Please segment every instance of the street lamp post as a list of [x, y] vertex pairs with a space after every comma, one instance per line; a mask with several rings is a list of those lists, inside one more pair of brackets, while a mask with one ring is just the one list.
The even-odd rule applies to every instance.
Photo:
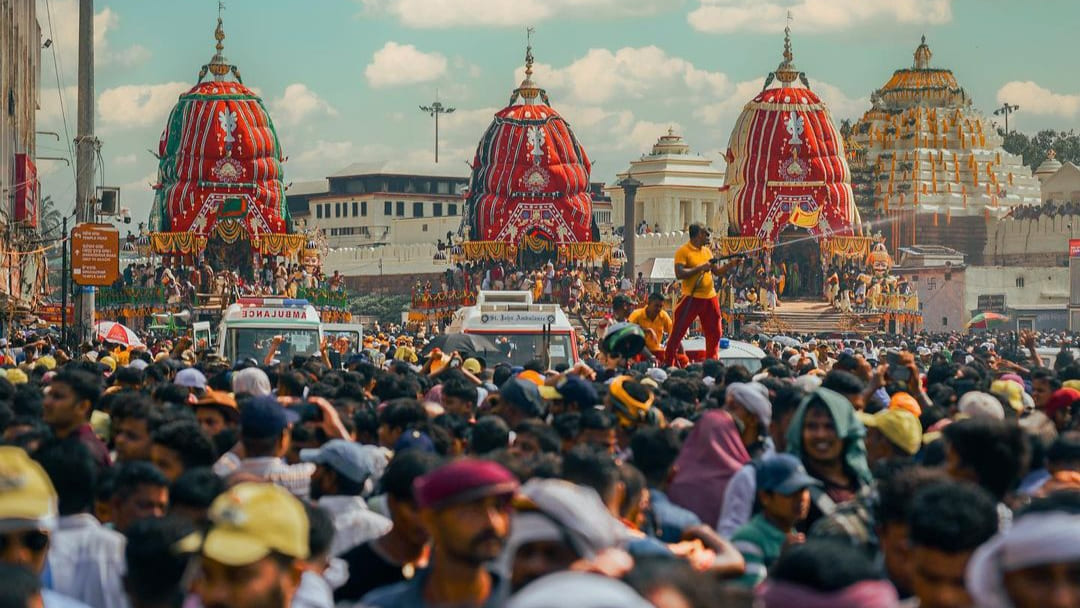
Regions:
[[435, 101], [429, 106], [419, 106], [420, 110], [429, 114], [435, 121], [435, 140], [434, 145], [435, 163], [438, 163], [439, 157], [439, 116], [442, 114], [449, 114], [454, 112], [456, 108], [443, 105], [438, 99], [438, 93]]
[[625, 276], [633, 280], [635, 271], [635, 241], [636, 235], [635, 212], [636, 191], [643, 183], [629, 175], [617, 184], [623, 189], [624, 199], [624, 221], [623, 248], [625, 256], [624, 266]]
[[1019, 105], [1006, 103], [1005, 101], [1001, 107], [994, 110], [993, 114], [997, 116], [1004, 116], [1005, 124], [1005, 135], [1009, 135], [1008, 121], [1009, 115], [1019, 110]]

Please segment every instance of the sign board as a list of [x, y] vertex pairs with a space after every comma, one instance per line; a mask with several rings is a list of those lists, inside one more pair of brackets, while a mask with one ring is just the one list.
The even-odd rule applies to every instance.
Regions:
[[1080, 239], [1069, 239], [1069, 258], [1076, 258], [1080, 257]]
[[1005, 294], [986, 294], [977, 296], [977, 307], [979, 312], [986, 312], [1005, 313], [1006, 302], [1005, 301]]
[[553, 312], [505, 312], [497, 311], [481, 313], [480, 320], [483, 325], [514, 325], [533, 326], [539, 329], [546, 324], [551, 324], [555, 323], [556, 317]]
[[29, 227], [34, 228], [38, 227], [38, 194], [39, 186], [36, 167], [29, 155], [25, 154], [15, 154], [15, 177], [14, 200], [13, 208], [15, 221], [22, 222]]
[[[42, 320], [50, 324], [59, 325], [62, 323], [61, 314], [61, 305], [58, 303], [45, 303], [39, 304], [34, 313]], [[67, 307], [66, 315], [68, 323], [74, 323], [74, 305], [70, 302]]]
[[307, 318], [305, 308], [268, 308], [258, 307], [256, 308], [247, 308], [241, 309], [239, 318], [246, 320], [292, 319], [303, 320]]
[[72, 267], [72, 280], [80, 285], [108, 286], [116, 282], [119, 277], [119, 262], [120, 242], [118, 230], [110, 225], [85, 223], [78, 225], [72, 230], [71, 239]]

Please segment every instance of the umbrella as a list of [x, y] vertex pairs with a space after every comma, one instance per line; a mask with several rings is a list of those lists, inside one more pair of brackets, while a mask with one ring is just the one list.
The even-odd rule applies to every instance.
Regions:
[[770, 340], [779, 344], [785, 347], [797, 347], [801, 346], [801, 342], [798, 340], [789, 336], [783, 335], [774, 335]]
[[1010, 317], [998, 313], [988, 312], [976, 314], [965, 326], [968, 329], [986, 329], [992, 324], [1008, 321]]
[[486, 337], [481, 335], [461, 333], [441, 334], [431, 339], [421, 350], [421, 355], [427, 356], [433, 349], [438, 348], [443, 352], [448, 354], [456, 351], [466, 358], [475, 354], [489, 355], [500, 352], [497, 346]]
[[133, 330], [122, 324], [109, 321], [105, 321], [95, 324], [95, 330], [97, 338], [105, 341], [122, 344], [129, 347], [134, 346], [140, 346], [145, 345]]

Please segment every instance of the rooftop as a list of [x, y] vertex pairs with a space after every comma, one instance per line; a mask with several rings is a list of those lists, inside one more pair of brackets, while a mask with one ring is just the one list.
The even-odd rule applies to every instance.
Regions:
[[466, 170], [455, 171], [450, 164], [422, 163], [415, 163], [392, 160], [381, 161], [356, 162], [349, 165], [328, 176], [328, 178], [341, 178], [370, 175], [403, 175], [429, 177], [437, 177], [459, 179], [469, 179]]

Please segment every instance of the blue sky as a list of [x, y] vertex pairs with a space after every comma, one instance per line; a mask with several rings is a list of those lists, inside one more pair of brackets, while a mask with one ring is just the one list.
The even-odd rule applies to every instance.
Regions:
[[[1075, 25], [1080, 22], [1080, 1], [1056, 0], [228, 0], [225, 12], [225, 55], [240, 68], [246, 84], [257, 89], [269, 107], [285, 150], [287, 182], [319, 178], [353, 162], [390, 159], [410, 166], [432, 161], [433, 124], [417, 107], [439, 97], [458, 111], [442, 120], [440, 162], [449, 172], [465, 175], [481, 133], [521, 78], [526, 24], [535, 26], [536, 81], [547, 89], [554, 107], [566, 117], [594, 162], [593, 181], [610, 180], [673, 124], [695, 150], [715, 158], [725, 149], [734, 118], [780, 60], [785, 14], [791, 10], [795, 61], [838, 120], [859, 117], [869, 106], [869, 96], [895, 69], [909, 66], [920, 35], [925, 34], [934, 53], [932, 65], [950, 68], [985, 114], [1005, 100], [1022, 106], [1009, 125], [1020, 130], [1074, 129], [1080, 116], [1080, 87], [1075, 78]], [[96, 5], [96, 120], [107, 184], [122, 186], [121, 203], [139, 221], [147, 216], [156, 161], [146, 150], [156, 148], [164, 121], [178, 94], [194, 84], [200, 66], [213, 55], [216, 0], [97, 0]], [[53, 38], [53, 46], [43, 51], [38, 129], [65, 132], [59, 104], [62, 97], [70, 137], [76, 132], [77, 0], [36, 0], [43, 38]], [[43, 189], [68, 210], [74, 200], [74, 174], [61, 162], [40, 161]], [[68, 156], [65, 144], [40, 136], [38, 156]]]

